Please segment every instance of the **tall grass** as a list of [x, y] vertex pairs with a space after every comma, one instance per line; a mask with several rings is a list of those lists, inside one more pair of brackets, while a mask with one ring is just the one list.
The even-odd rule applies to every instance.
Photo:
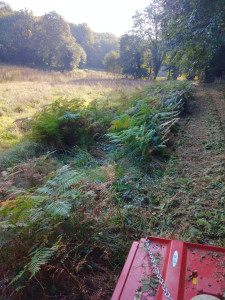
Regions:
[[122, 75], [116, 75], [108, 72], [102, 71], [97, 71], [85, 69], [78, 69], [71, 71], [66, 71], [62, 72], [56, 71], [45, 71], [26, 67], [22, 67], [6, 65], [0, 65], [0, 83], [9, 82], [39, 82], [60, 83], [75, 83], [79, 85], [82, 84], [87, 85], [91, 84], [92, 85], [96, 83], [96, 81], [101, 81], [102, 79], [102, 84], [108, 81], [108, 85], [113, 85], [121, 83], [121, 85], [133, 86], [140, 85], [145, 85], [145, 81], [139, 80], [133, 80]]
[[121, 95], [121, 91], [126, 94], [130, 94], [132, 89], [139, 89], [150, 82], [129, 80], [121, 77], [115, 79], [113, 74], [103, 72], [87, 70], [78, 70], [62, 73], [54, 71], [42, 71], [29, 68], [9, 66], [0, 66], [0, 149], [6, 149], [18, 142], [22, 139], [26, 128], [24, 119], [30, 118], [45, 105], [50, 103], [61, 97], [65, 98], [69, 100], [74, 98], [81, 99], [85, 104], [95, 100], [117, 99]]
[[21, 67], [6, 65], [0, 65], [0, 82], [13, 81], [40, 81], [56, 83], [63, 82], [67, 82], [71, 80], [79, 79], [92, 78], [113, 78], [113, 75], [109, 73], [96, 71], [86, 70], [82, 70], [78, 69], [73, 71], [66, 71], [62, 72], [56, 71], [44, 71], [36, 69], [25, 67]]

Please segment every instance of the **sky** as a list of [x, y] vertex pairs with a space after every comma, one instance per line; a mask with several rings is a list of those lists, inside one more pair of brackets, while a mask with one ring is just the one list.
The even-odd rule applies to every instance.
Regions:
[[51, 11], [55, 11], [64, 17], [66, 21], [76, 24], [83, 23], [87, 23], [91, 30], [97, 32], [108, 32], [113, 33], [118, 36], [121, 36], [132, 28], [132, 17], [137, 10], [142, 11], [149, 4], [151, 0], [2, 0], [9, 4], [13, 10], [18, 10], [26, 8], [29, 10], [33, 11], [34, 15], [39, 16]]

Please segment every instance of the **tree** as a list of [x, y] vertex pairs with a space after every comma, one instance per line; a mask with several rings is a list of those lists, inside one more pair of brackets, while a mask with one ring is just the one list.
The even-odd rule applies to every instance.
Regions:
[[74, 36], [76, 40], [82, 47], [86, 53], [87, 57], [86, 65], [85, 66], [89, 68], [94, 68], [101, 69], [104, 67], [103, 62], [105, 55], [111, 51], [117, 51], [119, 47], [119, 39], [114, 35], [110, 33], [96, 33], [91, 30], [86, 23], [82, 24], [70, 24], [71, 32], [73, 36]]
[[161, 21], [162, 23], [163, 8], [160, 0], [155, 0], [148, 5], [142, 13], [138, 12], [133, 16], [133, 20], [134, 20], [132, 33], [138, 37], [142, 41], [145, 46], [145, 52], [147, 60], [147, 64], [150, 69], [153, 70], [153, 79], [156, 79], [157, 76], [162, 64], [163, 60], [165, 56], [165, 52], [163, 47], [162, 34], [162, 26]]
[[108, 33], [95, 33], [94, 31], [94, 39], [95, 41], [93, 47], [93, 51], [91, 57], [89, 57], [89, 67], [101, 69], [104, 68], [103, 62], [105, 55], [111, 51], [117, 51], [119, 48], [119, 40], [114, 34]]
[[58, 69], [62, 70], [66, 69], [70, 70], [77, 67], [79, 65], [81, 56], [81, 48], [76, 43], [74, 38], [71, 34], [69, 24], [59, 15], [55, 12], [51, 12], [41, 17], [35, 24], [33, 36], [32, 41], [36, 54], [36, 65], [46, 68]]
[[104, 58], [103, 63], [107, 71], [110, 72], [117, 74], [121, 72], [121, 68], [119, 64], [119, 52], [117, 51], [112, 51], [108, 53], [107, 53]]
[[79, 43], [85, 51], [93, 47], [94, 41], [94, 35], [93, 33], [86, 23], [80, 24], [72, 24], [71, 22], [70, 27], [71, 33], [75, 38], [78, 44]]
[[13, 11], [10, 6], [6, 3], [2, 1], [0, 1], [0, 17], [7, 15], [12, 13]]
[[29, 64], [33, 59], [33, 51], [31, 43], [33, 28], [35, 19], [32, 13], [25, 10], [20, 10], [22, 11], [13, 12], [9, 14], [6, 14], [0, 18], [0, 60], [7, 62], [15, 63], [20, 64]]
[[168, 70], [168, 79], [170, 79], [177, 80], [179, 73], [179, 67], [176, 62], [175, 56], [177, 51], [175, 51], [172, 49], [167, 49], [166, 55], [164, 61], [164, 67], [165, 65], [167, 72]]
[[[68, 23], [59, 15], [54, 12], [48, 13], [41, 17], [34, 17], [32, 13], [26, 10], [8, 12], [0, 17], [0, 60], [4, 62], [11, 63], [34, 66], [37, 66], [41, 68], [48, 68], [62, 70], [66, 69], [71, 70], [79, 65], [81, 58], [85, 61], [85, 55], [83, 50], [80, 45], [77, 44], [70, 31]], [[5, 9], [9, 10], [6, 6], [2, 6]]]
[[129, 34], [126, 34], [121, 37], [120, 44], [120, 57], [119, 61], [120, 65], [122, 68], [122, 73], [124, 74], [128, 74], [134, 76], [134, 78], [145, 78], [148, 74], [148, 72], [147, 67], [145, 63], [144, 48], [145, 48], [140, 38], [137, 36]]
[[79, 47], [80, 57], [79, 68], [84, 68], [86, 66], [87, 58], [87, 54], [83, 48], [84, 47], [82, 47], [78, 44], [76, 45]]
[[0, 61], [8, 63], [27, 65], [47, 69], [66, 70], [71, 70], [77, 67], [103, 68], [103, 60], [106, 54], [112, 50], [118, 50], [118, 38], [112, 34], [106, 33], [97, 34], [91, 31], [87, 24], [70, 25], [59, 15], [55, 12], [51, 12], [39, 17], [35, 17], [32, 12], [26, 10], [14, 11], [4, 2], [0, 1]]
[[80, 66], [83, 67], [88, 66], [89, 64], [89, 58], [91, 57], [92, 53], [94, 50], [94, 37], [93, 33], [86, 23], [82, 23], [84, 24], [70, 24], [70, 27], [71, 33], [76, 40], [77, 43], [81, 46], [83, 50], [82, 53], [82, 57]]
[[[209, 76], [211, 73], [213, 79], [216, 74], [221, 74], [225, 69], [225, 63], [221, 56], [225, 45], [225, 0], [211, 1], [213, 0], [177, 0], [173, 1], [167, 0], [163, 0], [164, 13], [164, 38], [166, 42], [167, 49], [175, 51], [174, 61], [180, 68], [183, 72], [189, 75], [194, 74]], [[217, 59], [220, 59], [220, 63], [216, 63]], [[217, 66], [215, 69], [215, 63]]]

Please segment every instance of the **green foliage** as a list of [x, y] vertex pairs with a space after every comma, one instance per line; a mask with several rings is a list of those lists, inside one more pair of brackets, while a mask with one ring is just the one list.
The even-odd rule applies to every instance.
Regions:
[[[153, 84], [142, 89], [138, 88], [131, 94], [121, 90], [107, 100], [97, 100], [83, 106], [84, 101], [76, 99], [69, 101], [61, 99], [43, 109], [35, 118], [34, 127], [37, 141], [49, 142], [60, 149], [40, 157], [46, 149], [38, 143], [29, 143], [6, 152], [2, 156], [1, 165], [0, 202], [0, 280], [0, 293], [2, 297], [20, 299], [46, 298], [75, 297], [79, 299], [89, 299], [97, 296], [102, 299], [110, 299], [118, 277], [127, 255], [132, 241], [150, 233], [155, 236], [168, 237], [172, 233], [179, 239], [189, 240], [193, 242], [223, 243], [224, 229], [223, 222], [224, 218], [223, 171], [221, 152], [217, 155], [217, 143], [223, 145], [214, 128], [221, 125], [216, 118], [206, 124], [207, 130], [212, 130], [213, 140], [200, 127], [204, 117], [210, 117], [210, 113], [215, 113], [211, 106], [207, 111], [206, 101], [214, 105], [214, 101], [206, 97], [202, 100], [201, 105], [204, 109], [200, 119], [190, 117], [175, 126], [182, 113], [187, 111], [192, 86], [186, 82], [162, 82]], [[160, 153], [172, 144], [177, 147], [176, 158], [168, 160]], [[143, 290], [157, 287], [157, 281], [142, 278]], [[107, 132], [114, 136], [118, 143], [112, 144], [104, 137]], [[78, 144], [86, 147], [94, 138], [94, 142], [88, 150], [73, 146]], [[58, 135], [60, 142], [54, 140], [54, 130]], [[204, 148], [205, 142], [215, 146]], [[198, 137], [193, 132], [193, 128], [200, 133]], [[88, 136], [88, 142], [83, 142], [83, 138]], [[209, 165], [209, 158], [214, 161]], [[171, 148], [169, 154], [174, 155]], [[76, 132], [78, 124], [80, 131]], [[128, 154], [133, 154], [131, 160]], [[180, 138], [175, 137], [178, 133]]]
[[119, 53], [115, 51], [110, 51], [112, 52], [107, 53], [105, 57], [104, 58], [103, 63], [107, 71], [114, 73], [120, 73], [121, 69], [121, 67], [119, 65]]
[[158, 74], [165, 56], [162, 37], [162, 28], [161, 24], [162, 20], [163, 10], [161, 3], [161, 1], [152, 1], [152, 3], [147, 6], [143, 12], [137, 12], [133, 17], [133, 26], [132, 31], [128, 34], [123, 35], [120, 41], [120, 64], [123, 70], [123, 74], [129, 74], [134, 76], [134, 78], [146, 78], [155, 80]]
[[119, 39], [115, 35], [108, 33], [96, 33], [91, 30], [86, 23], [82, 24], [70, 24], [71, 33], [75, 38], [77, 42], [81, 45], [85, 52], [87, 56], [87, 60], [82, 67], [101, 69], [104, 67], [103, 61], [106, 54], [112, 51], [117, 51], [119, 47]]
[[124, 74], [130, 74], [137, 78], [141, 78], [145, 77], [155, 79], [163, 63], [167, 67], [169, 79], [176, 79], [181, 72], [189, 79], [194, 79], [196, 74], [200, 78], [204, 78], [206, 82], [212, 82], [217, 77], [221, 77], [224, 75], [225, 65], [224, 57], [225, 43], [224, 33], [225, 29], [225, 0], [215, 2], [208, 0], [176, 0], [172, 2], [169, 0], [154, 0], [145, 8], [143, 12], [137, 12], [133, 17], [133, 28], [131, 33], [123, 35], [120, 42], [120, 63]]
[[77, 147], [76, 147], [71, 150], [72, 154], [75, 155], [74, 159], [72, 161], [78, 168], [82, 168], [87, 167], [87, 168], [92, 167], [96, 165], [96, 161], [92, 155], [87, 151]]
[[31, 274], [31, 279], [40, 269], [41, 265], [43, 265], [47, 263], [57, 249], [56, 247], [51, 247], [53, 248], [45, 248], [37, 249], [31, 252], [30, 254], [31, 260], [29, 264], [25, 267]]
[[1, 153], [0, 160], [0, 171], [2, 171], [13, 166], [14, 165], [27, 161], [29, 158], [36, 157], [41, 154], [46, 150], [40, 143], [37, 143], [29, 141], [26, 141], [16, 146]]
[[[140, 152], [142, 157], [146, 157], [154, 151], [161, 151], [172, 126], [178, 121], [177, 117], [185, 107], [187, 94], [190, 88], [187, 84], [181, 83], [174, 84], [164, 84], [164, 91], [161, 84], [156, 84], [153, 90], [150, 86], [141, 94], [134, 95], [132, 99], [128, 102], [126, 100], [126, 110], [121, 116], [121, 109], [124, 109], [125, 102], [123, 98], [116, 105], [107, 102], [93, 101], [86, 108], [81, 102], [81, 100], [75, 99], [69, 101], [61, 99], [56, 100], [54, 103], [46, 107], [30, 122], [31, 126], [31, 136], [36, 141], [45, 143], [54, 147], [67, 147], [78, 146], [82, 148], [87, 148], [97, 139], [102, 138], [111, 125], [109, 137], [115, 142], [129, 146], [123, 150], [133, 153]], [[169, 93], [165, 97], [165, 93]], [[113, 118], [116, 118], [113, 122]]]
[[82, 148], [87, 148], [96, 140], [104, 136], [110, 126], [113, 116], [117, 115], [124, 104], [125, 100], [119, 98], [118, 101], [109, 101], [95, 100], [84, 106], [84, 100], [80, 99], [75, 99], [69, 100], [63, 99], [59, 99], [47, 106], [30, 121], [31, 130], [28, 136], [35, 140], [35, 141], [42, 142], [51, 146], [60, 148], [78, 146]]
[[8, 14], [12, 13], [12, 9], [11, 8], [6, 2], [0, 1], [0, 17], [1, 17]]
[[13, 64], [30, 66], [44, 69], [65, 70], [72, 70], [78, 67], [85, 68], [83, 67], [104, 69], [103, 60], [105, 55], [111, 51], [117, 51], [119, 47], [119, 40], [115, 35], [108, 33], [95, 33], [85, 24], [80, 24], [76, 25], [67, 23], [60, 15], [53, 11], [39, 17], [34, 16], [33, 13], [26, 10], [14, 11], [5, 3], [1, 1], [0, 14], [0, 61]]
[[92, 113], [94, 111], [86, 109], [81, 103], [81, 100], [75, 99], [68, 101], [64, 99], [59, 99], [52, 104], [48, 106], [35, 117], [31, 122], [32, 131], [31, 132], [31, 136], [37, 141], [43, 142], [50, 145], [55, 147], [72, 146], [77, 145], [83, 147], [88, 147], [92, 142], [94, 138], [94, 130], [93, 128], [95, 120], [92, 119], [95, 117]]
[[3, 15], [0, 19], [0, 31], [1, 35], [0, 42], [0, 60], [4, 62], [8, 62], [16, 64], [29, 65], [41, 68], [47, 68], [61, 70], [71, 70], [79, 65], [82, 54], [82, 49], [75, 41], [70, 32], [69, 24], [59, 15], [54, 12], [51, 12], [41, 17], [34, 17], [32, 13], [25, 10], [23, 11], [12, 11], [11, 13]]
[[74, 24], [70, 23], [70, 27], [71, 33], [75, 39], [78, 44], [81, 45], [81, 46], [85, 53], [85, 59], [80, 66], [81, 67], [89, 66], [89, 62], [93, 51], [94, 51], [94, 35], [90, 28], [89, 28], [87, 24]]
[[[72, 278], [73, 283], [69, 284], [68, 287], [64, 286], [68, 293], [76, 289], [81, 296], [84, 291], [78, 289], [80, 285], [74, 284], [78, 272], [82, 272], [82, 265], [88, 266], [85, 259], [94, 251], [102, 254], [111, 246], [110, 255], [113, 259], [115, 266], [122, 258], [125, 245], [120, 245], [120, 241], [116, 239], [108, 243], [106, 238], [101, 239], [102, 234], [107, 237], [108, 233], [106, 227], [108, 216], [107, 210], [111, 203], [104, 202], [110, 195], [111, 186], [106, 193], [106, 186], [100, 182], [105, 180], [112, 183], [114, 171], [114, 166], [93, 169], [91, 173], [87, 171], [79, 172], [70, 166], [64, 166], [56, 172], [54, 178], [48, 180], [44, 186], [37, 189], [31, 196], [26, 192], [20, 197], [16, 199], [2, 202], [0, 210], [0, 218], [6, 218], [0, 223], [1, 231], [1, 246], [9, 244], [13, 245], [10, 251], [5, 246], [0, 254], [2, 259], [3, 255], [8, 262], [12, 259], [12, 263], [17, 266], [10, 274], [10, 284], [7, 288], [18, 292], [25, 287], [32, 286], [34, 278], [39, 278], [40, 274], [45, 274], [44, 277], [48, 280], [41, 283], [45, 285], [49, 282], [54, 282], [60, 285], [60, 278]], [[24, 247], [23, 258], [19, 261], [15, 261], [10, 255], [11, 250], [20, 253]], [[54, 279], [52, 276], [52, 270], [57, 275], [56, 270], [60, 270], [60, 275]], [[116, 214], [113, 207], [109, 215]], [[100, 197], [101, 205], [95, 198]], [[94, 257], [99, 257], [95, 254], [92, 259], [94, 264]], [[99, 214], [104, 207], [104, 213]], [[120, 256], [115, 255], [119, 250]], [[115, 227], [119, 228], [118, 223]]]
[[147, 124], [143, 124], [139, 126], [134, 126], [130, 129], [124, 130], [117, 134], [108, 134], [108, 136], [112, 141], [121, 145], [126, 145], [125, 149], [125, 152], [134, 157], [139, 155], [138, 154], [140, 153], [141, 157], [147, 157], [150, 153], [151, 155], [152, 150], [158, 150], [163, 147], [164, 147], [163, 142], [160, 141], [160, 136], [158, 132], [157, 131], [158, 128], [154, 129], [149, 128], [145, 125]]
[[32, 251], [30, 251], [29, 256], [31, 259], [29, 263], [25, 265], [24, 269], [14, 277], [10, 283], [10, 285], [14, 284], [17, 281], [23, 277], [26, 272], [29, 272], [31, 274], [29, 279], [30, 279], [40, 270], [42, 265], [46, 264], [51, 258], [56, 251], [57, 249], [55, 246], [51, 248], [38, 248]]
[[[60, 219], [69, 216], [71, 209], [74, 204], [74, 201], [79, 193], [72, 188], [73, 185], [77, 183], [80, 179], [81, 174], [76, 171], [71, 170], [67, 165], [57, 171], [55, 178], [48, 181], [44, 187], [37, 189], [36, 195], [31, 196], [27, 195], [19, 197], [17, 200], [2, 202], [2, 206], [0, 212], [0, 216], [3, 217], [7, 216], [9, 222], [1, 222], [0, 226], [1, 226], [3, 230], [11, 231], [15, 237], [21, 234], [27, 235], [29, 231], [33, 232], [40, 221], [41, 225], [33, 241], [39, 245], [35, 250], [32, 248], [29, 255], [31, 261], [25, 266], [25, 270], [30, 272], [32, 277], [40, 270], [40, 266], [48, 261], [57, 249], [56, 244], [49, 248], [44, 247], [40, 242], [40, 238], [45, 236], [47, 242], [47, 236], [52, 234], [52, 229], [57, 227], [61, 222]], [[6, 244], [8, 241], [7, 237], [9, 232], [6, 232]], [[4, 242], [4, 233], [2, 239]], [[49, 232], [45, 232], [45, 230], [49, 230]]]
[[[2, 173], [0, 188], [0, 260], [0, 292], [5, 298], [32, 299], [34, 294], [38, 300], [48, 296], [59, 298], [63, 294], [65, 298], [75, 294], [78, 299], [89, 299], [98, 293], [102, 299], [109, 299], [115, 286], [115, 275], [121, 271], [132, 241], [150, 233], [167, 238], [172, 232], [176, 237], [197, 242], [212, 241], [220, 243], [224, 234], [223, 225], [224, 214], [223, 207], [223, 169], [219, 161], [220, 170], [213, 164], [211, 169], [204, 169], [209, 164], [206, 156], [200, 173], [197, 164], [199, 155], [204, 155], [200, 149], [193, 151], [195, 137], [185, 121], [180, 123], [179, 156], [167, 161], [168, 166], [165, 173], [165, 158], [155, 154], [165, 148], [178, 127], [174, 127], [182, 113], [186, 111], [191, 93], [191, 85], [186, 82], [160, 82], [135, 91], [128, 97], [124, 91], [118, 93], [115, 101], [95, 101], [86, 106], [76, 99], [69, 101], [62, 99], [45, 108], [36, 118], [44, 123], [46, 129], [48, 122], [43, 120], [50, 115], [50, 120], [65, 124], [75, 123], [82, 118], [97, 138], [88, 151], [77, 146], [61, 149], [37, 158], [29, 159], [35, 154], [35, 144], [17, 150], [19, 155], [18, 164]], [[157, 289], [157, 280], [142, 278], [143, 290]], [[63, 143], [63, 131], [60, 126], [53, 126], [61, 138], [61, 147]], [[112, 146], [105, 137], [107, 132], [118, 142]], [[4, 153], [12, 156], [12, 164], [16, 163], [16, 151]], [[189, 146], [191, 151], [185, 162], [182, 158]], [[24, 183], [27, 178], [34, 179], [32, 186]], [[196, 125], [190, 128], [197, 128], [200, 124], [195, 117]], [[49, 132], [40, 127], [43, 133], [42, 137]], [[208, 171], [213, 172], [216, 176], [211, 177]], [[216, 152], [209, 152], [213, 159]], [[26, 155], [31, 148], [31, 157]], [[132, 161], [128, 154], [132, 152], [133, 156]], [[205, 105], [205, 98], [201, 105]], [[206, 111], [207, 118], [210, 113]]]
[[[113, 121], [110, 129], [111, 133], [107, 136], [115, 143], [122, 146], [124, 153], [131, 155], [133, 157], [141, 156], [142, 158], [146, 158], [154, 152], [161, 152], [162, 149], [166, 147], [165, 143], [168, 142], [168, 138], [172, 128], [176, 124], [179, 119], [178, 117], [184, 109], [186, 109], [190, 86], [185, 83], [181, 83], [177, 84], [160, 84], [145, 89], [142, 100], [133, 98], [131, 101], [132, 106], [125, 112], [127, 113], [118, 118], [117, 120]], [[147, 95], [154, 95], [153, 99]]]
[[112, 121], [112, 126], [110, 128], [111, 130], [115, 130], [118, 131], [122, 129], [126, 129], [129, 128], [130, 124], [130, 116], [128, 115], [123, 115], [117, 120]]
[[74, 36], [76, 40], [82, 47], [86, 52], [88, 55], [89, 53], [89, 52], [93, 46], [94, 42], [94, 35], [93, 33], [86, 23], [80, 24], [72, 24], [71, 22], [70, 26], [71, 34]]
[[165, 12], [163, 20], [164, 28], [164, 39], [167, 50], [170, 54], [172, 65], [181, 68], [183, 72], [189, 76], [194, 74], [210, 73], [216, 76], [221, 76], [225, 65], [221, 54], [224, 50], [225, 41], [224, 36], [225, 25], [224, 21], [225, 17], [225, 3], [223, 0], [214, 2], [209, 0], [193, 0], [189, 1], [185, 0], [179, 1], [168, 1], [164, 0], [163, 4]]
[[114, 35], [115, 34], [109, 33], [98, 33], [94, 32], [94, 42], [95, 40], [94, 46], [94, 50], [89, 58], [89, 65], [86, 65], [93, 68], [104, 68], [103, 62], [105, 55], [111, 51], [118, 51], [119, 47], [119, 38]]
[[143, 46], [143, 52], [146, 68], [148, 71], [148, 77], [155, 80], [158, 74], [165, 56], [165, 52], [163, 48], [162, 31], [163, 33], [161, 22], [162, 22], [163, 10], [160, 0], [154, 1], [153, 0], [145, 9], [143, 13], [137, 12], [133, 17], [133, 28], [132, 33], [138, 38], [139, 38]]
[[140, 38], [135, 36], [136, 35], [130, 35], [126, 34], [121, 37], [120, 44], [120, 57], [119, 61], [120, 65], [122, 68], [122, 73], [124, 74], [128, 74], [134, 76], [134, 78], [143, 78], [147, 77], [148, 73], [148, 71], [145, 63], [144, 50], [145, 48]]

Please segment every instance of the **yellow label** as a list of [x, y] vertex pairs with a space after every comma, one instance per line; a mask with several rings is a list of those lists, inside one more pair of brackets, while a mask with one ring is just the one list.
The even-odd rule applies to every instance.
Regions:
[[197, 284], [197, 278], [193, 278], [193, 284]]

